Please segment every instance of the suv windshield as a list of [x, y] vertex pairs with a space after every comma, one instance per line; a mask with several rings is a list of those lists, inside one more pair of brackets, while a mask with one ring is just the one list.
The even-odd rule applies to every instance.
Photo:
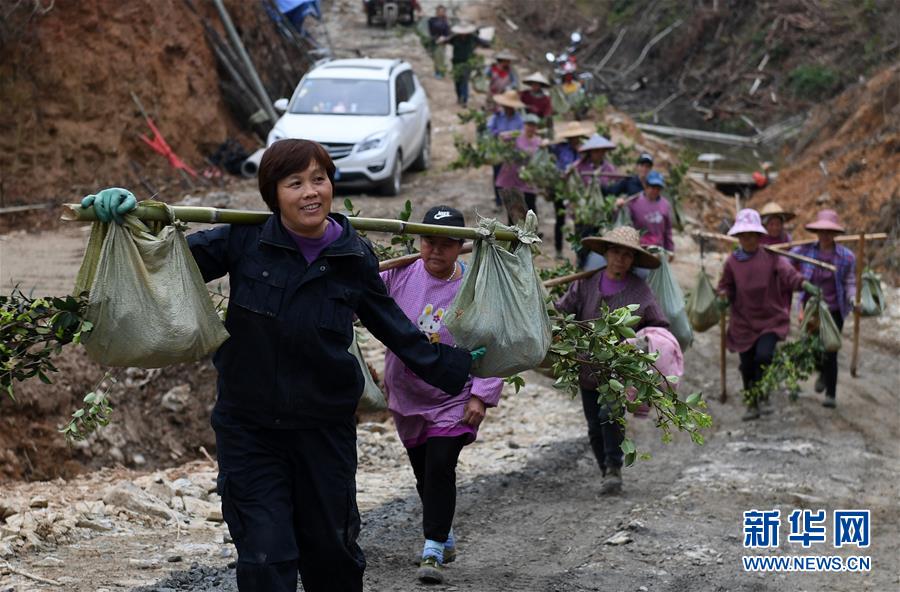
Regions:
[[343, 79], [307, 79], [298, 92], [291, 110], [293, 114], [375, 115], [381, 116], [390, 115], [388, 81]]

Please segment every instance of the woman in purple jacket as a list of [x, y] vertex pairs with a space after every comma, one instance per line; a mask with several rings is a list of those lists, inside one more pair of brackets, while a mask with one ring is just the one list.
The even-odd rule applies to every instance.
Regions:
[[[455, 560], [456, 548], [452, 525], [456, 501], [456, 464], [462, 448], [476, 439], [478, 428], [485, 416], [486, 408], [497, 406], [501, 395], [502, 380], [470, 377], [460, 394], [450, 396], [421, 380], [389, 350], [386, 354], [384, 383], [388, 394], [388, 403], [401, 441], [405, 447], [416, 478], [416, 487], [423, 506], [423, 526], [425, 542], [417, 578], [426, 583], [443, 583], [442, 565]], [[423, 236], [420, 243], [421, 257], [411, 265], [382, 272], [381, 276], [389, 293], [407, 316], [432, 342], [454, 346], [454, 339], [443, 323], [443, 317], [460, 287], [465, 267], [458, 259], [464, 241], [450, 238]], [[423, 223], [464, 227], [464, 216], [456, 209], [438, 205], [426, 213]]]
[[[838, 329], [842, 329], [844, 322], [854, 308], [856, 289], [856, 266], [855, 255], [847, 248], [835, 242], [835, 237], [845, 231], [835, 210], [826, 209], [818, 213], [816, 220], [805, 225], [805, 229], [816, 234], [819, 241], [813, 244], [796, 247], [791, 251], [821, 261], [833, 264], [836, 268], [836, 273], [798, 260], [794, 265], [803, 276], [821, 290], [822, 297], [837, 325]], [[831, 408], [836, 408], [836, 390], [838, 369], [837, 352], [826, 352], [822, 360], [820, 376], [815, 385], [816, 392], [826, 391], [823, 406]], [[805, 296], [802, 301], [806, 301], [809, 297]]]
[[[637, 331], [648, 326], [668, 328], [669, 323], [646, 282], [631, 271], [635, 266], [647, 269], [660, 267], [659, 260], [641, 247], [639, 232], [632, 227], [622, 226], [608, 232], [601, 237], [587, 237], [581, 241], [584, 246], [605, 256], [608, 265], [591, 277], [573, 282], [566, 293], [555, 305], [558, 311], [576, 315], [577, 320], [597, 319], [601, 304], [605, 303], [611, 310], [631, 304], [639, 304], [636, 314], [642, 319], [633, 329]], [[583, 409], [588, 425], [588, 434], [591, 446], [602, 473], [601, 494], [618, 493], [622, 488], [621, 469], [623, 462], [622, 442], [624, 438], [624, 429], [608, 405], [600, 406], [597, 379], [586, 369], [580, 376]]]

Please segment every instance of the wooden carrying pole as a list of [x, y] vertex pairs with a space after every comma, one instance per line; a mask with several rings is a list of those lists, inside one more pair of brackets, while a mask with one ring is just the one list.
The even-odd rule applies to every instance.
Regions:
[[[812, 258], [778, 249], [776, 245], [762, 247], [766, 250], [775, 254], [798, 260], [836, 273], [836, 266]], [[693, 234], [698, 237], [714, 239], [735, 244], [739, 242], [737, 238], [732, 236], [702, 231], [698, 231]]]
[[[479, 229], [473, 228], [413, 223], [398, 220], [355, 217], [348, 217], [350, 224], [357, 230], [384, 232], [396, 234], [407, 234], [450, 237], [460, 239], [474, 239], [486, 238]], [[251, 211], [194, 206], [172, 206], [168, 208], [177, 220], [184, 222], [209, 223], [257, 224], [265, 222], [272, 213], [267, 211]], [[139, 204], [133, 213], [141, 220], [149, 221], [170, 222], [169, 214], [166, 208], [150, 205]], [[68, 221], [97, 221], [93, 208], [83, 208], [78, 204], [64, 204], [62, 219]], [[518, 241], [515, 232], [504, 230], [496, 230], [492, 236], [501, 241]]]
[[584, 271], [568, 275], [550, 279], [543, 282], [544, 288], [549, 288], [570, 283], [580, 279], [584, 279], [592, 276], [600, 270], [595, 268], [594, 270]]
[[[421, 253], [414, 253], [407, 255], [382, 261], [379, 264], [379, 271], [385, 271], [410, 265], [416, 261], [421, 257]], [[471, 243], [463, 246], [459, 254], [464, 254], [471, 253], [473, 249], [473, 245]]]
[[720, 354], [719, 358], [720, 372], [720, 394], [719, 401], [724, 404], [727, 400], [727, 396], [726, 347], [727, 323], [727, 316], [725, 312], [722, 312], [719, 323], [720, 333]]
[[[887, 233], [867, 233], [863, 234], [843, 235], [835, 237], [835, 242], [853, 242], [863, 240], [869, 241], [876, 240], [887, 240], [888, 236]], [[779, 243], [771, 245], [772, 247], [780, 249], [806, 245], [815, 243], [818, 239], [806, 239], [783, 243]]]
[[853, 378], [858, 377], [858, 361], [861, 309], [862, 273], [865, 263], [865, 254], [867, 235], [863, 234], [858, 241], [856, 263], [856, 290], [854, 312], [853, 345], [850, 371]]

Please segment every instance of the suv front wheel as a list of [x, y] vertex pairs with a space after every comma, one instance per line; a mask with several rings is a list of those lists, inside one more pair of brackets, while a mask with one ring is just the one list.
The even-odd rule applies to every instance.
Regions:
[[402, 156], [400, 152], [396, 154], [394, 165], [391, 174], [388, 178], [381, 182], [379, 188], [382, 195], [389, 196], [395, 196], [399, 195], [401, 189], [402, 173]]

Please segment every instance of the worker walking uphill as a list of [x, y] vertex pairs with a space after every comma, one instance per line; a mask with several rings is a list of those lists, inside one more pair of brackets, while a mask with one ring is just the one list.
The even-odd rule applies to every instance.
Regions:
[[635, 168], [635, 174], [615, 182], [602, 186], [602, 193], [605, 195], [621, 195], [630, 196], [638, 194], [646, 188], [646, 183], [647, 177], [653, 168], [653, 157], [648, 153], [645, 152], [640, 154], [637, 160]]
[[[659, 260], [640, 246], [638, 230], [622, 225], [600, 236], [585, 237], [582, 242], [586, 248], [604, 255], [606, 264], [599, 272], [587, 278], [573, 282], [566, 293], [556, 304], [556, 309], [566, 314], [574, 314], [578, 321], [589, 321], [597, 318], [604, 303], [612, 310], [637, 303], [638, 309], [633, 313], [641, 319], [633, 328], [636, 332], [647, 327], [668, 328], [669, 322], [651, 290], [644, 280], [633, 273], [636, 266], [647, 269], [660, 267]], [[624, 439], [624, 427], [617, 420], [623, 408], [614, 409], [609, 404], [601, 404], [598, 381], [586, 363], [581, 369], [579, 380], [584, 413], [587, 424], [590, 444], [603, 476], [600, 492], [605, 495], [619, 493], [622, 487], [623, 452], [620, 447]]]
[[669, 201], [660, 194], [665, 184], [662, 174], [656, 171], [648, 173], [645, 189], [632, 199], [619, 198], [616, 202], [616, 207], [627, 207], [634, 226], [642, 232], [641, 244], [647, 246], [660, 246], [670, 253], [670, 260], [675, 249], [672, 234], [672, 210]]
[[429, 18], [427, 24], [430, 37], [429, 42], [429, 49], [431, 53], [433, 61], [435, 76], [437, 79], [443, 78], [446, 69], [445, 50], [444, 43], [451, 35], [451, 28], [447, 16], [446, 7], [442, 5], [438, 5], [436, 9], [435, 16]]
[[477, 37], [477, 27], [467, 24], [459, 24], [451, 28], [451, 36], [439, 43], [449, 43], [452, 48], [452, 56], [451, 60], [458, 105], [467, 108], [469, 96], [469, 84], [472, 68], [472, 60], [475, 54], [475, 49], [479, 46], [487, 47], [489, 44]]
[[[456, 560], [457, 546], [452, 526], [456, 504], [456, 465], [462, 449], [476, 439], [478, 428], [488, 408], [495, 407], [499, 402], [503, 384], [500, 379], [470, 377], [462, 391], [451, 397], [416, 377], [395, 354], [388, 352], [385, 357], [384, 383], [397, 432], [406, 450], [415, 476], [416, 486], [423, 508], [422, 526], [425, 540], [417, 576], [424, 583], [441, 583], [444, 579], [444, 565]], [[404, 312], [432, 342], [454, 345], [454, 340], [444, 324], [444, 311], [448, 310], [461, 285], [467, 267], [458, 257], [465, 241], [452, 238], [423, 235], [420, 241], [421, 257], [411, 265], [382, 272], [381, 276], [390, 294]], [[436, 206], [426, 213], [422, 223], [464, 227], [465, 221], [462, 212], [446, 206]]]
[[[806, 280], [782, 257], [767, 251], [760, 246], [760, 238], [767, 233], [761, 222], [758, 212], [752, 209], [744, 209], [739, 212], [728, 235], [738, 237], [740, 247], [727, 258], [718, 287], [719, 307], [723, 310], [731, 306], [726, 337], [728, 351], [739, 352], [743, 390], [748, 391], [760, 380], [765, 369], [772, 362], [777, 341], [785, 339], [790, 327], [789, 311], [784, 307], [785, 293], [803, 290], [811, 294], [819, 294], [819, 289]], [[760, 417], [759, 400], [752, 400], [744, 416], [743, 420], [754, 420]]]
[[[241, 592], [296, 592], [298, 571], [306, 592], [360, 592], [366, 562], [357, 540], [360, 528], [355, 479], [357, 464], [355, 411], [365, 383], [358, 362], [349, 350], [354, 338], [353, 320], [356, 316], [412, 371], [451, 397], [464, 390], [473, 358], [484, 354], [432, 343], [413, 325], [387, 293], [378, 273], [378, 259], [342, 214], [331, 213], [335, 167], [325, 148], [313, 141], [286, 139], [275, 143], [265, 151], [258, 170], [261, 198], [273, 213], [264, 224], [224, 225], [191, 234], [187, 239], [196, 264], [206, 282], [229, 275], [230, 295], [225, 325], [230, 335], [213, 357], [218, 373], [217, 398], [210, 423], [215, 430], [223, 515], [238, 552], [236, 580]], [[81, 202], [109, 220], [109, 211], [122, 213], [123, 190], [106, 190]]]
[[[835, 242], [836, 236], [846, 231], [834, 210], [827, 209], [819, 212], [816, 219], [804, 228], [815, 233], [818, 239], [815, 243], [793, 248], [792, 252], [836, 266], [836, 272], [801, 261], [795, 261], [794, 265], [804, 277], [821, 290], [821, 296], [837, 326], [838, 330], [842, 330], [844, 322], [855, 307], [856, 283], [856, 262], [854, 253], [849, 249]], [[824, 407], [836, 408], [836, 391], [838, 371], [837, 352], [825, 352], [820, 365], [820, 374], [815, 387], [817, 392], [825, 392]], [[808, 296], [804, 295], [802, 302], [808, 301]]]

